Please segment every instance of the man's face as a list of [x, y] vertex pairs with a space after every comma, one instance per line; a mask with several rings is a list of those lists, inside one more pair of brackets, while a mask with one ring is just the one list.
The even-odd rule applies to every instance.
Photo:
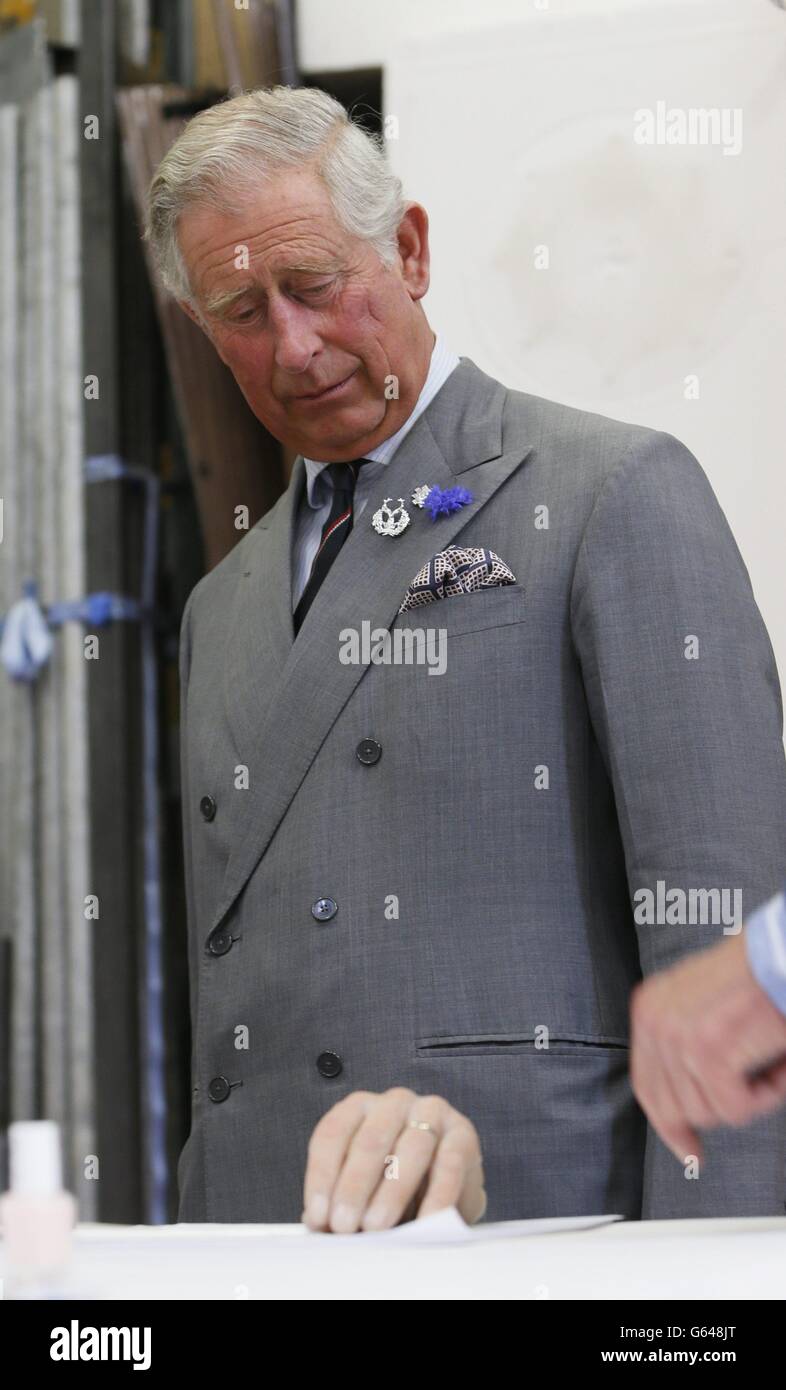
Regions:
[[[250, 195], [240, 215], [196, 206], [179, 218], [179, 242], [195, 297], [211, 341], [237, 381], [251, 409], [276, 438], [303, 455], [331, 462], [359, 456], [395, 432], [411, 413], [424, 380], [434, 339], [418, 301], [428, 288], [428, 219], [419, 204], [409, 204], [399, 229], [399, 257], [390, 268], [383, 265], [371, 246], [343, 230], [336, 220], [324, 185], [310, 170], [283, 173]], [[391, 397], [390, 378], [397, 380], [398, 399]]]

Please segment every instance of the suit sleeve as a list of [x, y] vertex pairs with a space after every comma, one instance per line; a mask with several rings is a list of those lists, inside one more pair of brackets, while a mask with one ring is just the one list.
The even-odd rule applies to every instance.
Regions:
[[[743, 918], [782, 885], [786, 861], [786, 767], [782, 739], [782, 699], [773, 651], [741, 555], [708, 480], [693, 454], [672, 435], [650, 430], [640, 438], [603, 483], [582, 537], [571, 592], [571, 625], [593, 728], [614, 791], [631, 899], [631, 930], [636, 932], [643, 975], [665, 968], [684, 955], [724, 940], [724, 922], [679, 923], [677, 908], [655, 925], [635, 920], [643, 889], [656, 904], [659, 879], [664, 890], [718, 889], [727, 890], [726, 905], [733, 912], [736, 888]], [[642, 1218], [783, 1214], [786, 1195], [786, 1109], [743, 1130], [723, 1128], [705, 1135], [703, 1168], [683, 1168], [648, 1126], [643, 1191]]]

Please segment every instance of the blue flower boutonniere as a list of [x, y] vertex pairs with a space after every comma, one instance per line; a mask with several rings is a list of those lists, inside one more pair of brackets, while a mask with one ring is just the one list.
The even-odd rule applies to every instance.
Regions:
[[451, 514], [474, 500], [473, 494], [467, 489], [461, 486], [457, 486], [443, 490], [437, 486], [424, 485], [416, 489], [411, 496], [414, 504], [427, 510], [431, 517], [432, 521], [436, 521], [439, 516]]

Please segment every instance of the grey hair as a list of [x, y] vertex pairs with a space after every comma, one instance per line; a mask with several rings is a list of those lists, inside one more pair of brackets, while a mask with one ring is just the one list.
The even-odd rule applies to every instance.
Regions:
[[192, 118], [157, 167], [148, 191], [144, 236], [150, 246], [156, 268], [166, 291], [196, 307], [177, 236], [178, 219], [187, 206], [207, 205], [226, 210], [239, 210], [244, 196], [279, 171], [310, 164], [325, 184], [335, 216], [343, 229], [370, 243], [385, 264], [392, 265], [397, 253], [397, 230], [405, 209], [401, 181], [391, 172], [382, 141], [353, 121], [339, 102], [320, 89], [277, 87], [249, 91], [214, 105]]

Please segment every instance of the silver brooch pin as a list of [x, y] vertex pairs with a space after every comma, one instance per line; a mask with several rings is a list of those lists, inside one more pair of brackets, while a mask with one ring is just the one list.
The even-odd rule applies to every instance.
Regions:
[[429, 493], [432, 489], [432, 485], [423, 485], [416, 488], [413, 492], [411, 496], [412, 503], [419, 508], [423, 508], [425, 504], [425, 500]]
[[384, 535], [396, 536], [402, 532], [410, 522], [410, 517], [404, 506], [404, 499], [400, 497], [398, 507], [392, 508], [387, 505], [393, 500], [387, 497], [381, 506], [374, 514], [372, 518], [372, 525], [379, 534]]

